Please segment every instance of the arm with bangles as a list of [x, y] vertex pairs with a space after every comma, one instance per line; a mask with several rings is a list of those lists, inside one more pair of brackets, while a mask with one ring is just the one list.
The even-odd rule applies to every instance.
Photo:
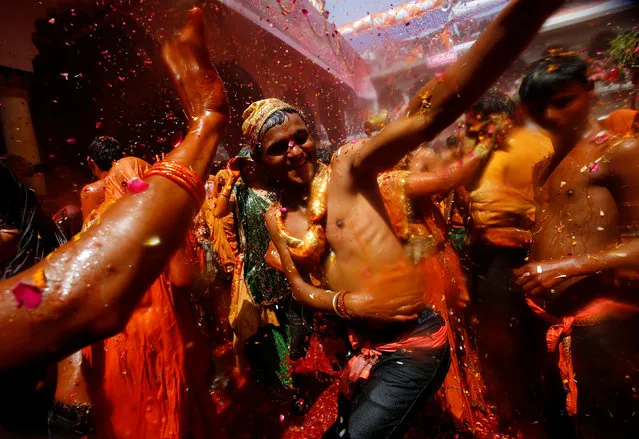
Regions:
[[[475, 102], [521, 53], [532, 39], [548, 17], [565, 2], [559, 0], [513, 0], [484, 31], [468, 52], [446, 70], [442, 76], [431, 81], [414, 97], [409, 107], [408, 116], [397, 120], [387, 125], [380, 133], [361, 145], [350, 159], [352, 169], [359, 175], [365, 174], [374, 176], [390, 168], [408, 153], [422, 143], [432, 140], [436, 135], [456, 120], [468, 106]], [[523, 28], [520, 23], [527, 23]]]
[[430, 196], [449, 192], [461, 186], [465, 186], [477, 178], [494, 149], [502, 144], [512, 126], [510, 119], [505, 115], [492, 115], [479, 129], [475, 148], [469, 153], [460, 159], [435, 172], [422, 172], [409, 174], [406, 180], [406, 195], [410, 197]]
[[466, 185], [474, 179], [485, 164], [495, 146], [499, 142], [498, 138], [502, 138], [505, 134], [506, 128], [497, 127], [491, 123], [492, 130], [492, 134], [485, 136], [483, 140], [478, 143], [474, 150], [459, 160], [445, 167], [437, 172], [425, 172], [409, 174], [406, 179], [406, 195], [410, 197], [429, 196], [449, 192], [458, 187]]
[[[240, 177], [239, 164], [236, 158], [234, 158], [229, 161], [225, 180], [217, 196], [213, 212], [213, 215], [218, 218], [223, 218], [233, 211], [235, 201], [233, 195], [233, 188], [239, 177]], [[219, 174], [216, 178], [222, 178]]]
[[639, 142], [635, 139], [627, 139], [614, 152], [607, 157], [610, 177], [607, 185], [616, 202], [620, 215], [620, 229], [622, 234], [618, 244], [598, 252], [536, 262], [532, 262], [516, 270], [517, 284], [528, 295], [546, 294], [570, 278], [601, 273], [611, 274], [614, 283], [618, 284], [627, 280], [634, 281], [638, 279], [639, 265], [639, 178]]
[[[416, 270], [403, 272], [398, 276], [382, 280], [372, 279], [368, 289], [360, 291], [333, 291], [315, 287], [304, 279], [298, 270], [284, 241], [277, 226], [277, 208], [270, 208], [265, 215], [265, 221], [275, 248], [279, 254], [279, 261], [293, 292], [294, 299], [303, 305], [311, 309], [322, 312], [334, 313], [343, 318], [353, 318], [380, 321], [409, 321], [415, 319], [423, 306], [417, 301], [413, 300], [416, 295], [421, 296], [423, 292], [423, 285]], [[388, 291], [393, 291], [391, 285], [397, 286], [399, 282], [401, 286], [395, 291], [402, 291], [388, 298]], [[411, 300], [405, 298], [410, 296]]]
[[[120, 199], [104, 214], [100, 221], [72, 242], [68, 243], [25, 272], [0, 282], [0, 370], [38, 359], [54, 361], [91, 343], [117, 333], [124, 327], [140, 298], [165, 267], [170, 257], [181, 244], [199, 207], [185, 184], [178, 184], [167, 174], [150, 176], [146, 180], [149, 185], [146, 191]], [[188, 115], [195, 123], [184, 140], [165, 160], [191, 169], [192, 182], [196, 174], [202, 179], [206, 177], [228, 119], [228, 108], [223, 84], [209, 60], [205, 42], [203, 19], [198, 8], [190, 11], [190, 20], [180, 36], [166, 44], [163, 55], [176, 82]], [[17, 306], [16, 286], [25, 284], [38, 286], [42, 294], [42, 301], [35, 307]]]

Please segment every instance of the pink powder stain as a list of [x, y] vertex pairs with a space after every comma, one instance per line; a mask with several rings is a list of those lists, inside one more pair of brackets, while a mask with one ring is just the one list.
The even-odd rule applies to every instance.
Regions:
[[134, 179], [128, 183], [127, 187], [130, 193], [135, 194], [141, 193], [147, 190], [149, 186], [149, 184], [142, 180], [138, 179]]
[[13, 292], [17, 307], [23, 306], [27, 309], [32, 309], [37, 308], [41, 303], [43, 298], [42, 292], [38, 287], [21, 282], [20, 282], [14, 287]]

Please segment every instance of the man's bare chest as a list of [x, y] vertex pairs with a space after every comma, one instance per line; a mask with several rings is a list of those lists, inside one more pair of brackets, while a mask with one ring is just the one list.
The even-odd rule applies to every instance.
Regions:
[[537, 231], [552, 228], [559, 232], [564, 231], [573, 236], [582, 232], [607, 231], [618, 221], [616, 204], [607, 186], [607, 177], [609, 173], [607, 158], [603, 155], [604, 149], [595, 147], [579, 150], [574, 154], [567, 155], [548, 175], [542, 185], [537, 187], [535, 195], [537, 206]]

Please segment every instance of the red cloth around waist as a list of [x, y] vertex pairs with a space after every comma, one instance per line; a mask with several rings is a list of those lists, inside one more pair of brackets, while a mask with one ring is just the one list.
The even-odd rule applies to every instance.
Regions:
[[341, 380], [342, 384], [342, 393], [349, 399], [352, 395], [354, 384], [360, 379], [368, 379], [373, 366], [377, 363], [383, 352], [395, 352], [401, 349], [436, 349], [444, 346], [447, 340], [448, 332], [448, 326], [444, 325], [434, 333], [407, 337], [398, 341], [377, 346], [373, 348], [368, 343], [364, 343], [360, 354], [352, 357], [344, 369]]
[[546, 333], [547, 352], [559, 351], [558, 366], [566, 395], [566, 409], [570, 416], [577, 414], [577, 398], [578, 394], [572, 358], [571, 341], [572, 326], [590, 326], [598, 323], [605, 319], [627, 316], [639, 312], [639, 306], [618, 302], [608, 299], [598, 299], [592, 302], [571, 316], [558, 317], [549, 313], [529, 298], [525, 299], [531, 309], [539, 316], [551, 324]]

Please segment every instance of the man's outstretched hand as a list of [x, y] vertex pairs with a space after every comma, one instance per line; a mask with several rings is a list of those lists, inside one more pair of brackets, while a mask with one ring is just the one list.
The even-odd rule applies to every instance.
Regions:
[[194, 8], [189, 11], [189, 21], [179, 33], [164, 44], [163, 49], [163, 58], [174, 81], [191, 126], [195, 124], [202, 118], [211, 118], [229, 120], [229, 109], [224, 86], [217, 71], [210, 61], [202, 12], [200, 8]]

